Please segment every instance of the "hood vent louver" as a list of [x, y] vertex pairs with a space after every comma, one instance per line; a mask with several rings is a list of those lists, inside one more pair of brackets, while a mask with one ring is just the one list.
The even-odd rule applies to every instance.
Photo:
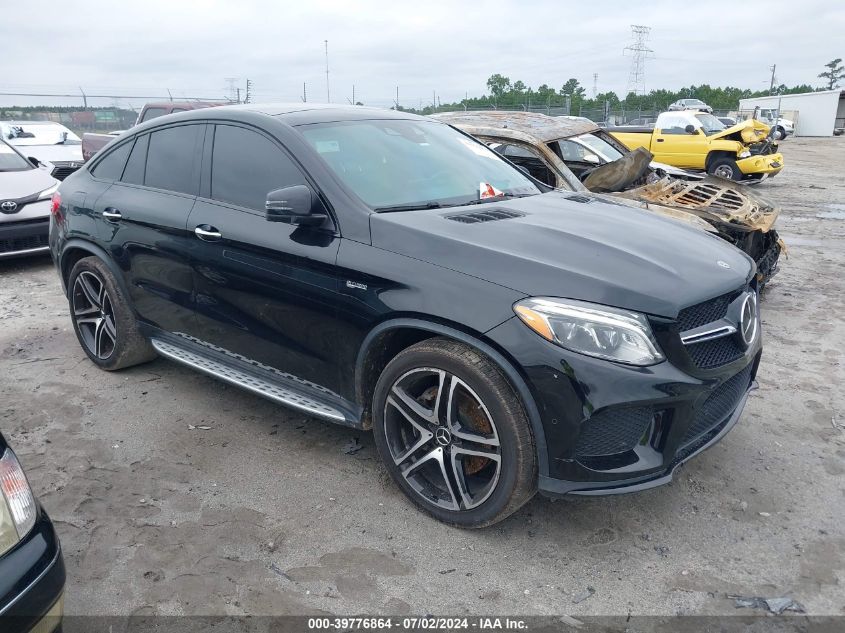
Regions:
[[566, 196], [566, 199], [570, 201], [582, 203], [586, 204], [594, 202], [594, 198], [582, 195], [578, 195], [574, 195]]
[[483, 222], [511, 219], [524, 216], [526, 214], [506, 209], [492, 209], [488, 210], [454, 214], [443, 216], [448, 219], [458, 222], [469, 224]]

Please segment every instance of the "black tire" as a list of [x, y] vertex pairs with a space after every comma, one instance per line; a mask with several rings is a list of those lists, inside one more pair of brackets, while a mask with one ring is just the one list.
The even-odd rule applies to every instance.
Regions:
[[787, 135], [785, 129], [781, 126], [776, 126], [773, 136], [775, 140], [781, 140], [785, 139]]
[[150, 361], [157, 355], [148, 341], [140, 332], [137, 323], [125, 297], [106, 264], [100, 258], [92, 256], [79, 260], [71, 271], [68, 283], [68, 298], [71, 317], [75, 332], [82, 348], [93, 362], [102, 369], [112, 371]]
[[734, 160], [726, 157], [714, 159], [708, 170], [709, 174], [725, 178], [736, 181], [742, 180], [744, 176]]
[[[520, 399], [498, 365], [468, 344], [440, 337], [426, 340], [407, 348], [390, 361], [379, 377], [373, 396], [373, 413], [375, 442], [382, 460], [399, 487], [416, 506], [444, 523], [463, 528], [481, 528], [502, 520], [517, 510], [534, 496], [537, 485], [536, 448], [530, 424]], [[407, 479], [397, 462], [407, 447], [398, 448], [400, 434], [408, 444], [416, 445], [424, 436], [412, 428], [413, 438], [397, 430], [397, 425], [410, 429], [408, 413], [402, 413], [395, 403], [400, 392], [411, 396], [424, 409], [424, 398], [428, 397], [436, 421], [427, 423], [434, 434], [430, 442], [401, 462], [405, 472], [414, 472]], [[467, 457], [466, 451], [485, 443], [476, 440], [480, 433], [496, 438], [498, 446], [483, 446], [483, 451], [498, 451], [498, 462], [477, 456]], [[440, 500], [433, 494], [427, 496], [418, 490], [432, 491], [440, 478], [446, 483]], [[457, 411], [452, 421], [446, 422], [446, 416], [439, 416], [434, 409]], [[416, 389], [426, 389], [417, 399], [407, 381], [423, 382]], [[439, 446], [443, 427], [457, 435], [446, 434], [452, 444]], [[437, 396], [440, 391], [446, 392], [445, 380], [449, 380], [448, 398], [442, 401]], [[441, 450], [442, 463], [428, 456]], [[457, 506], [449, 509], [449, 489]], [[433, 476], [427, 479], [423, 469], [429, 469]], [[432, 380], [429, 387], [425, 388], [425, 380]], [[452, 466], [438, 468], [443, 462]], [[440, 378], [432, 372], [442, 372]]]

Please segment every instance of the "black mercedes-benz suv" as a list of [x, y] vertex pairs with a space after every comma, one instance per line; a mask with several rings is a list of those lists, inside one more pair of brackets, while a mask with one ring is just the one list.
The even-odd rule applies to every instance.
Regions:
[[717, 441], [736, 423], [754, 381], [761, 350], [753, 261], [731, 245], [674, 221], [545, 187], [480, 143], [445, 124], [398, 111], [298, 104], [290, 106], [231, 106], [161, 117], [117, 138], [62, 184], [52, 206], [50, 249], [67, 293], [74, 329], [90, 360], [105, 370], [122, 369], [160, 355], [333, 423], [374, 430], [377, 449], [397, 484], [414, 503], [444, 522], [471, 527], [489, 525], [512, 513], [538, 490], [548, 494], [605, 494], [639, 490], [668, 482], [679, 464]]

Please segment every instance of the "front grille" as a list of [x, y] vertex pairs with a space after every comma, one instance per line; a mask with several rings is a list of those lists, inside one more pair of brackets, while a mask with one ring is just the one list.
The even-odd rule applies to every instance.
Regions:
[[729, 304], [740, 294], [741, 290], [736, 290], [731, 292], [701, 303], [686, 308], [680, 311], [678, 318], [679, 330], [682, 331], [690, 330], [723, 318], [727, 311]]
[[55, 178], [58, 180], [64, 180], [65, 178], [79, 169], [79, 166], [72, 167], [68, 165], [54, 164], [55, 166], [51, 174]]
[[589, 457], [613, 455], [632, 450], [640, 441], [649, 429], [654, 417], [654, 413], [651, 407], [635, 407], [637, 408], [605, 410], [593, 416], [583, 423], [576, 447], [576, 454], [580, 457]]
[[698, 343], [691, 344], [686, 346], [686, 350], [695, 365], [699, 368], [704, 369], [708, 369], [724, 365], [734, 361], [742, 357], [744, 353], [744, 349], [739, 345], [734, 336], [724, 336], [724, 337], [713, 339]]
[[692, 424], [681, 441], [681, 445], [687, 445], [714, 428], [724, 421], [736, 408], [748, 388], [753, 364], [749, 365], [713, 390], [701, 407], [697, 410]]
[[48, 246], [48, 236], [45, 232], [44, 234], [12, 238], [0, 239], [0, 253], [7, 253], [37, 248]]

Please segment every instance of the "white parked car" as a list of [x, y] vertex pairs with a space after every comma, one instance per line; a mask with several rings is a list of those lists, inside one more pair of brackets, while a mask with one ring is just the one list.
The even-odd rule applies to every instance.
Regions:
[[680, 111], [689, 110], [702, 111], [712, 113], [713, 109], [699, 99], [681, 99], [669, 105], [669, 111]]
[[61, 124], [48, 121], [0, 121], [0, 130], [4, 139], [21, 150], [28, 157], [32, 156], [42, 162], [50, 163], [54, 166], [52, 173], [55, 178], [62, 180], [75, 171], [83, 164], [81, 138]]
[[773, 137], [777, 140], [781, 140], [789, 136], [794, 134], [794, 122], [791, 120], [778, 115], [778, 110], [762, 108], [755, 110], [754, 118], [767, 124], [773, 129]]
[[37, 167], [14, 147], [0, 138], [0, 259], [48, 252], [49, 248], [48, 243], [49, 221], [51, 210], [51, 198], [58, 188], [59, 182], [49, 174], [48, 168]]

